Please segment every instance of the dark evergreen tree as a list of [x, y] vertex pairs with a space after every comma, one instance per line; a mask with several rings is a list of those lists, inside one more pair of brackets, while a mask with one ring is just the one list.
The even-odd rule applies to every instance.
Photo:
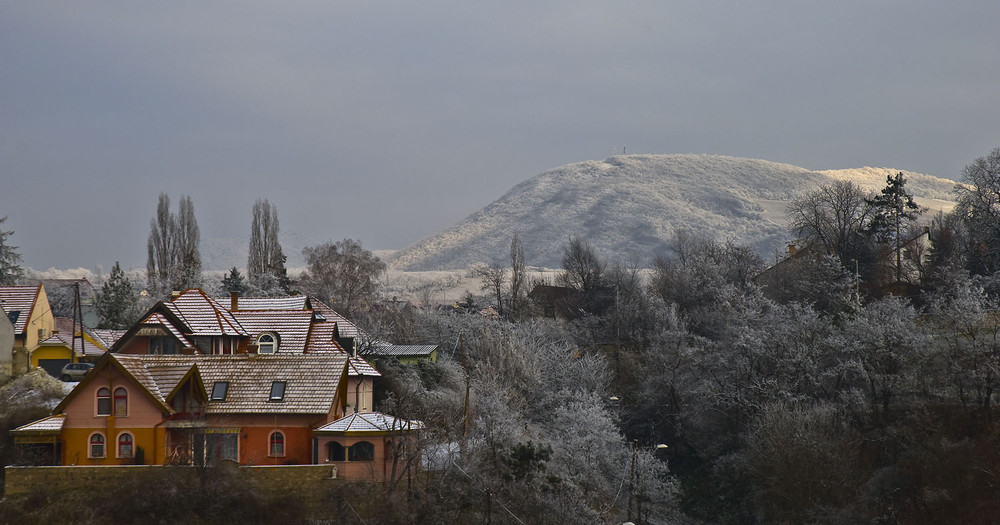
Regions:
[[901, 237], [909, 223], [915, 220], [920, 209], [909, 192], [905, 188], [906, 181], [901, 171], [895, 175], [887, 176], [887, 186], [878, 194], [865, 201], [872, 207], [874, 214], [868, 226], [868, 231], [874, 235], [879, 241], [889, 244], [895, 252], [896, 261], [895, 276], [896, 282], [902, 281], [902, 246], [906, 241]]
[[135, 322], [138, 313], [137, 302], [137, 295], [131, 281], [116, 261], [107, 281], [103, 285], [97, 300], [97, 310], [99, 318], [99, 328], [127, 329]]
[[235, 292], [242, 296], [249, 290], [249, 286], [240, 271], [234, 266], [227, 275], [222, 278], [222, 286], [225, 291], [231, 293]]
[[[9, 238], [15, 232], [11, 231], [5, 231], [0, 227], [0, 285], [8, 286], [17, 284], [23, 276], [23, 269], [20, 264], [22, 259], [21, 255], [17, 252], [17, 247], [9, 245]], [[7, 218], [5, 215], [0, 221], [0, 226]]]

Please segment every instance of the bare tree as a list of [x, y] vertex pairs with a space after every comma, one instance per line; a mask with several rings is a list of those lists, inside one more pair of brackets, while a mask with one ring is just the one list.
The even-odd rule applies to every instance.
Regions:
[[968, 267], [973, 274], [988, 275], [1000, 270], [1000, 231], [997, 227], [1000, 222], [1000, 148], [996, 148], [987, 155], [976, 159], [963, 170], [963, 180], [970, 186], [958, 186], [959, 204], [955, 212], [962, 217], [968, 233]]
[[352, 239], [346, 239], [333, 243], [328, 242], [317, 246], [304, 248], [303, 252], [308, 268], [301, 280], [302, 286], [318, 296], [345, 315], [349, 315], [360, 307], [374, 302], [378, 294], [380, 285], [379, 279], [386, 269], [386, 264], [371, 252], [363, 248], [360, 241]]
[[482, 264], [473, 269], [474, 274], [480, 278], [481, 284], [481, 290], [491, 293], [496, 301], [498, 314], [503, 317], [505, 312], [504, 305], [504, 292], [507, 272], [507, 268], [496, 265], [490, 265]]
[[835, 181], [820, 188], [791, 202], [786, 211], [792, 231], [803, 241], [819, 244], [826, 252], [835, 254], [843, 265], [858, 257], [859, 248], [868, 242], [861, 233], [873, 215], [872, 205], [868, 201], [871, 195], [852, 181]]

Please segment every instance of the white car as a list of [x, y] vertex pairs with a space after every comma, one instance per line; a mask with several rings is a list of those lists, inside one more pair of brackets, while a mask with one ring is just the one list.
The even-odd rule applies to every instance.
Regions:
[[63, 381], [79, 381], [94, 367], [94, 363], [68, 363], [62, 367], [59, 378]]

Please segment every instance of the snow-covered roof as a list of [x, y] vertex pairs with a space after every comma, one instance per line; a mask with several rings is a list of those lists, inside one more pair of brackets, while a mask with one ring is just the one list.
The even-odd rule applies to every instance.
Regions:
[[65, 422], [65, 415], [60, 414], [47, 417], [16, 428], [11, 432], [16, 432], [24, 434], [31, 433], [57, 433], [61, 431]]
[[367, 352], [374, 355], [396, 357], [424, 357], [429, 356], [437, 349], [439, 345], [397, 345], [385, 343], [375, 345]]
[[0, 287], [0, 307], [11, 321], [14, 326], [14, 334], [21, 334], [25, 332], [26, 324], [29, 319], [31, 311], [41, 289], [41, 285], [35, 286], [6, 286]]
[[416, 420], [404, 420], [385, 414], [377, 412], [370, 412], [366, 413], [354, 413], [322, 426], [313, 430], [318, 433], [356, 433], [402, 431], [418, 430], [423, 428], [423, 423]]

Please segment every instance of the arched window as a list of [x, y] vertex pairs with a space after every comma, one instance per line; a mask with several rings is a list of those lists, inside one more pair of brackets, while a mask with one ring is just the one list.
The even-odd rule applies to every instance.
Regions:
[[117, 457], [122, 458], [134, 458], [134, 447], [133, 436], [127, 432], [122, 432], [118, 438], [118, 452]]
[[117, 417], [127, 416], [128, 397], [128, 393], [126, 389], [121, 387], [115, 389], [114, 394], [114, 415]]
[[277, 352], [278, 348], [277, 340], [273, 334], [265, 333], [259, 336], [257, 341], [259, 354], [273, 354]]
[[362, 441], [356, 443], [349, 448], [348, 459], [350, 461], [374, 461], [374, 446], [371, 442]]
[[107, 416], [111, 415], [111, 394], [110, 389], [102, 387], [97, 390], [96, 398], [97, 402], [97, 410], [96, 412], [98, 416]]
[[346, 450], [344, 446], [337, 442], [329, 442], [328, 445], [328, 461], [346, 461]]
[[105, 438], [103, 434], [99, 433], [93, 433], [89, 439], [89, 445], [88, 458], [105, 458]]
[[285, 455], [285, 439], [283, 433], [279, 431], [275, 431], [270, 434], [269, 441], [269, 456], [274, 457], [281, 457]]

